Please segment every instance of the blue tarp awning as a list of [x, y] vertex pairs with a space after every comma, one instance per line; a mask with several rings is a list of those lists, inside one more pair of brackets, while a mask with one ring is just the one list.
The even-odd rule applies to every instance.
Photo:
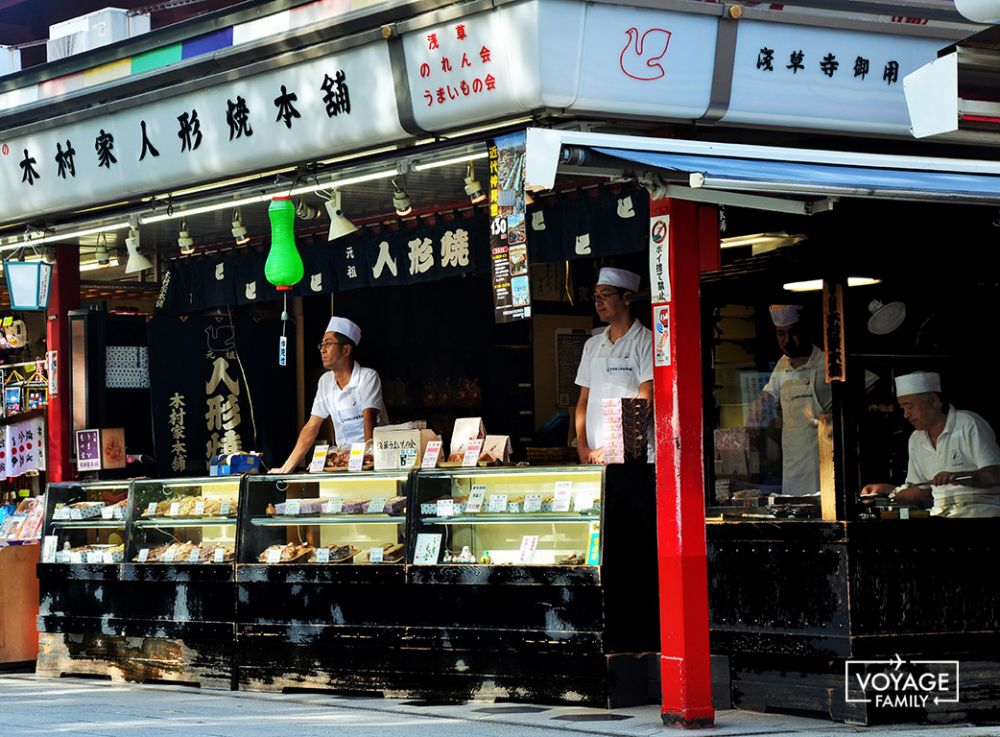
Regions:
[[623, 159], [658, 169], [702, 176], [692, 178], [691, 186], [715, 189], [781, 193], [795, 195], [847, 196], [938, 201], [942, 200], [982, 204], [1000, 203], [1000, 175], [898, 168], [870, 168], [855, 166], [671, 153], [600, 147], [594, 146], [592, 150], [607, 156]]

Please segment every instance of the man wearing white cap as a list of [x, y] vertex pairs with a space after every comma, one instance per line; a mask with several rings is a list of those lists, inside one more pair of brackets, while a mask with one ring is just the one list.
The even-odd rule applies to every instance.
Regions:
[[326, 417], [332, 418], [336, 444], [343, 445], [371, 440], [375, 426], [387, 424], [387, 413], [383, 402], [380, 378], [373, 369], [363, 367], [354, 361], [353, 354], [361, 338], [361, 331], [357, 324], [345, 318], [331, 317], [319, 347], [323, 367], [328, 370], [321, 376], [309, 419], [301, 430], [294, 449], [282, 466], [272, 469], [272, 473], [292, 473], [312, 447]]
[[789, 495], [808, 495], [819, 491], [819, 460], [818, 427], [820, 415], [829, 411], [832, 404], [832, 390], [826, 379], [825, 353], [808, 339], [801, 317], [802, 307], [798, 305], [771, 305], [769, 310], [776, 332], [777, 341], [782, 354], [760, 396], [751, 406], [747, 425], [760, 427], [765, 423], [764, 418], [771, 415], [776, 407], [780, 407], [782, 423], [781, 443], [782, 447], [782, 493]]
[[890, 484], [878, 483], [866, 485], [862, 491], [862, 498], [884, 495], [904, 503], [928, 503], [933, 500], [932, 515], [951, 518], [1000, 516], [1000, 451], [993, 431], [985, 420], [974, 412], [955, 409], [941, 400], [941, 383], [939, 374], [931, 372], [916, 372], [896, 377], [897, 399], [905, 418], [915, 427], [908, 444], [909, 459], [906, 483], [897, 490]]
[[[651, 331], [633, 317], [626, 296], [638, 292], [640, 281], [639, 274], [622, 269], [604, 267], [600, 270], [593, 296], [597, 316], [609, 326], [593, 336], [585, 343], [575, 383], [581, 387], [575, 418], [579, 458], [582, 463], [599, 463], [603, 461], [603, 448], [606, 442], [601, 401], [606, 398], [645, 398], [652, 407], [653, 352]], [[650, 413], [648, 459], [653, 460], [652, 412]]]

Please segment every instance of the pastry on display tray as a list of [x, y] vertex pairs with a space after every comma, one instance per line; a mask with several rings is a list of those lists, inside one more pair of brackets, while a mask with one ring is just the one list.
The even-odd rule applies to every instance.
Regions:
[[303, 559], [313, 553], [314, 549], [312, 546], [306, 543], [289, 543], [284, 545], [272, 545], [265, 549], [258, 557], [258, 561], [262, 563], [282, 563], [307, 562]]

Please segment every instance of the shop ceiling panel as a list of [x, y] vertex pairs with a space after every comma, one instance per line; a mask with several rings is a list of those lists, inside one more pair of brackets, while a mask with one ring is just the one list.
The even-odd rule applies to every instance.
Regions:
[[942, 40], [755, 21], [741, 21], [739, 25], [731, 98], [724, 122], [887, 134], [909, 136], [910, 123], [903, 91], [903, 80], [906, 75], [935, 59], [939, 49], [948, 43]]
[[[387, 45], [373, 44], [287, 67], [237, 79], [232, 82], [9, 140], [0, 162], [0, 221], [43, 216], [47, 212], [77, 208], [148, 192], [163, 191], [215, 179], [327, 157], [346, 150], [402, 139], [405, 135], [399, 123]], [[75, 177], [64, 164], [62, 177], [55, 155], [70, 145], [74, 151]], [[181, 116], [191, 121], [197, 111], [200, 144], [192, 126], [188, 149], [181, 134]], [[287, 100], [300, 117], [282, 117], [281, 97], [295, 95]], [[112, 140], [111, 158], [100, 156], [99, 141], [107, 141]], [[143, 156], [143, 123], [149, 142], [159, 155], [147, 147]], [[245, 106], [247, 127], [238, 126], [239, 112]], [[234, 118], [232, 127], [227, 119], [232, 105]], [[335, 82], [342, 71], [342, 87]]]

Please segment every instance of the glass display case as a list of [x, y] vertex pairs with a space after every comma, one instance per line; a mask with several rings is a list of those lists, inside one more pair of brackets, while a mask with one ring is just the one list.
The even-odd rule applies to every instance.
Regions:
[[419, 505], [411, 561], [414, 565], [461, 564], [532, 566], [572, 566], [595, 567], [601, 565], [601, 511], [604, 487], [604, 468], [600, 466], [575, 466], [560, 468], [487, 468], [422, 471], [415, 475], [415, 503]]
[[116, 481], [51, 483], [47, 487], [41, 562], [56, 564], [90, 564], [111, 565], [121, 563], [124, 555], [129, 497], [129, 480]]
[[131, 520], [125, 562], [146, 565], [167, 564], [232, 565], [235, 559], [241, 476], [165, 480], [137, 480], [133, 482]]
[[247, 524], [244, 529], [239, 560], [240, 564], [331, 564], [405, 564], [407, 471], [393, 471], [277, 476], [252, 476], [247, 479]]

